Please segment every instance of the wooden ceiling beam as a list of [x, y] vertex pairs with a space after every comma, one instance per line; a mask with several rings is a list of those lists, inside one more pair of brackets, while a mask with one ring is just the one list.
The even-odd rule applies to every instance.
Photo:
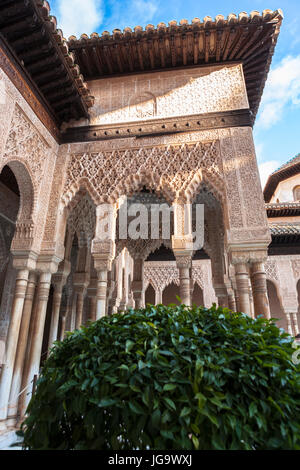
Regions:
[[30, 47], [31, 45], [41, 41], [41, 38], [45, 38], [46, 36], [46, 29], [44, 26], [40, 28], [35, 28], [31, 30], [27, 30], [23, 31], [22, 32], [21, 36], [15, 39], [13, 38], [10, 39], [10, 44], [18, 54], [18, 48], [21, 52], [22, 49]]
[[216, 32], [216, 62], [219, 62], [221, 57], [222, 45], [223, 31], [218, 29]]
[[55, 110], [58, 109], [67, 104], [69, 104], [76, 101], [78, 99], [76, 95], [77, 94], [71, 94], [73, 95], [65, 96], [60, 99], [58, 98], [52, 105]]
[[58, 62], [59, 58], [57, 53], [53, 53], [55, 54], [50, 55], [47, 57], [41, 56], [40, 55], [38, 59], [31, 61], [33, 62], [26, 63], [26, 67], [31, 74], [34, 74], [36, 70], [47, 66], [50, 66], [56, 62]]
[[224, 53], [223, 54], [223, 61], [226, 61], [229, 54], [231, 50], [231, 48], [236, 37], [236, 27], [235, 29], [234, 27], [230, 29], [229, 38], [228, 38]]
[[93, 76], [93, 72], [91, 66], [91, 62], [90, 57], [88, 51], [89, 48], [82, 48], [81, 53], [81, 57], [84, 64], [88, 71], [89, 76]]
[[209, 58], [210, 54], [209, 55], [210, 49], [210, 35], [211, 35], [210, 31], [205, 31], [204, 36], [205, 46], [204, 44], [205, 56], [205, 63], [207, 63], [209, 62]]
[[1, 18], [5, 19], [6, 22], [7, 18], [14, 17], [18, 18], [21, 14], [28, 14], [28, 8], [30, 5], [30, 0], [14, 0], [11, 5], [5, 6], [6, 5], [1, 5], [0, 10]]
[[27, 48], [28, 49], [23, 49], [22, 51], [18, 52], [18, 56], [22, 61], [27, 63], [27, 61], [32, 62], [33, 62], [35, 57], [39, 57], [43, 54], [49, 54], [51, 50], [52, 48], [53, 50], [53, 44], [49, 41], [50, 42], [38, 43], [34, 43]]
[[141, 70], [144, 70], [144, 66], [142, 50], [140, 40], [138, 40], [136, 45], [138, 54], [139, 64]]
[[250, 35], [249, 40], [244, 46], [238, 53], [235, 58], [238, 59], [242, 58], [244, 54], [254, 43], [263, 30], [263, 26], [258, 26], [253, 32], [253, 28], [250, 29]]
[[161, 67], [164, 68], [165, 68], [166, 64], [165, 55], [165, 43], [163, 38], [161, 37], [159, 37], [159, 45], [160, 57]]
[[50, 101], [56, 100], [58, 98], [62, 96], [65, 96], [72, 93], [72, 92], [76, 91], [74, 84], [71, 84], [71, 85], [63, 87], [55, 88], [53, 92], [47, 93], [47, 96]]
[[198, 64], [199, 50], [199, 33], [197, 32], [194, 33], [193, 44], [193, 61], [194, 65], [196, 65]]
[[114, 44], [113, 49], [112, 49], [116, 58], [117, 64], [118, 64], [119, 72], [122, 73], [123, 73], [124, 70], [121, 58], [120, 53], [119, 45], [118, 44]]
[[175, 67], [176, 67], [177, 60], [176, 53], [176, 49], [175, 38], [173, 34], [170, 38], [170, 44], [171, 54], [171, 58], [172, 66]]
[[[1, 16], [1, 11], [0, 14], [0, 25], [1, 33], [5, 35], [6, 34], [15, 33], [16, 29], [19, 32], [25, 31], [29, 28], [35, 28], [38, 23], [38, 18], [36, 14], [30, 15], [28, 13], [24, 13], [24, 16], [17, 19], [18, 20], [12, 21], [8, 21], [2, 17]], [[2, 25], [2, 20], [4, 20], [4, 22]]]
[[271, 29], [264, 35], [263, 35], [261, 39], [243, 54], [243, 56], [242, 56], [244, 60], [251, 56], [252, 56], [253, 52], [257, 50], [257, 49], [261, 49], [262, 46], [269, 41], [273, 34], [273, 29]]
[[252, 63], [252, 62], [255, 57], [261, 56], [265, 53], [269, 51], [272, 42], [272, 38], [268, 41], [270, 42], [265, 43], [264, 47], [262, 47], [257, 50], [247, 57], [247, 59], [243, 59], [243, 62], [246, 66], [248, 63]]
[[182, 47], [183, 65], [186, 66], [187, 64], [187, 58], [188, 52], [187, 39], [186, 34], [183, 34], [182, 36], [182, 40], [183, 44]]
[[111, 52], [109, 46], [105, 45], [104, 46], [103, 48], [105, 60], [110, 74], [112, 75], [114, 70], [113, 71], [112, 58]]
[[148, 39], [147, 42], [149, 54], [150, 62], [152, 70], [153, 69], [155, 68], [155, 60], [153, 48], [153, 39]]
[[235, 56], [240, 49], [242, 45], [248, 36], [249, 34], [249, 28], [247, 27], [243, 27], [241, 31], [238, 39], [236, 43], [233, 47], [231, 52], [229, 56], [229, 60], [233, 60]]
[[60, 87], [64, 87], [68, 85], [69, 85], [69, 83], [66, 77], [58, 77], [60, 78], [56, 78], [55, 81], [51, 81], [47, 83], [43, 84], [42, 83], [39, 87], [44, 94], [46, 94], [52, 90], [55, 89], [55, 90]]
[[45, 70], [47, 71], [39, 72], [32, 74], [32, 76], [37, 83], [41, 83], [46, 79], [47, 81], [52, 80], [50, 81], [55, 80], [56, 77], [60, 79], [63, 75], [63, 74], [67, 77], [65, 70], [62, 64], [59, 64], [61, 65]]
[[94, 59], [93, 62], [95, 65], [97, 70], [100, 75], [103, 75], [103, 68], [102, 59], [101, 59], [99, 50], [98, 50], [97, 46], [93, 46], [91, 49], [92, 51], [92, 55]]
[[126, 42], [125, 46], [126, 52], [126, 56], [128, 61], [130, 72], [133, 72], [134, 70], [134, 59], [132, 47], [130, 41], [128, 42]]

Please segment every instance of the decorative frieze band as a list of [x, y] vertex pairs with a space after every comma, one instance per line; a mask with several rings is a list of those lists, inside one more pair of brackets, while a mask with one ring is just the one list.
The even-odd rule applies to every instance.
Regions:
[[155, 136], [171, 134], [176, 134], [188, 131], [194, 131], [235, 127], [252, 127], [251, 117], [251, 113], [249, 109], [243, 109], [226, 112], [209, 113], [198, 115], [150, 120], [135, 122], [128, 122], [115, 124], [87, 126], [69, 128], [62, 135], [62, 142], [66, 143], [95, 141], [128, 137], [136, 137]]

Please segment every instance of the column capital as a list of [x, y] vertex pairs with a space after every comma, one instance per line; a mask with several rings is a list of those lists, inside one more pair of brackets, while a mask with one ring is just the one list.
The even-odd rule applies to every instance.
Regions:
[[239, 246], [233, 245], [228, 246], [229, 257], [231, 264], [235, 265], [240, 263], [244, 263], [265, 262], [268, 257], [268, 246], [264, 244], [265, 245], [258, 245], [254, 244], [254, 245]]
[[186, 255], [178, 254], [175, 251], [176, 263], [177, 268], [182, 269], [187, 268], [185, 269], [190, 269], [192, 266], [192, 256], [187, 254]]
[[40, 273], [44, 273], [48, 272], [52, 274], [56, 273], [58, 268], [59, 264], [62, 260], [59, 258], [54, 254], [47, 254], [43, 253], [45, 254], [40, 254], [37, 261], [36, 268]]
[[110, 271], [112, 266], [112, 262], [114, 258], [115, 254], [115, 243], [113, 239], [108, 239], [104, 240], [95, 238], [92, 242], [91, 252], [94, 259], [94, 266], [96, 271]]
[[58, 269], [58, 270], [52, 277], [52, 284], [56, 287], [62, 289], [65, 284], [68, 277], [71, 271], [71, 265], [70, 261], [64, 260], [59, 264]]
[[73, 285], [75, 289], [76, 292], [81, 292], [81, 290], [85, 290], [89, 284], [90, 280], [90, 276], [89, 273], [83, 272], [75, 272], [73, 275]]
[[37, 268], [36, 267], [38, 257], [38, 253], [35, 252], [30, 250], [25, 250], [23, 251], [12, 251], [13, 257], [13, 267], [18, 270], [24, 269], [28, 269], [29, 271], [33, 271]]

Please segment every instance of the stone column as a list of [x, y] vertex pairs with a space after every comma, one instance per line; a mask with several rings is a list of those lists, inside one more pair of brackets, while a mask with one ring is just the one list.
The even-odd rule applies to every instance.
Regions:
[[235, 263], [235, 268], [236, 282], [238, 294], [238, 311], [251, 315], [251, 311], [249, 293], [249, 278], [247, 266], [245, 262]]
[[162, 304], [162, 293], [163, 291], [159, 289], [155, 289], [155, 304], [158, 305]]
[[214, 288], [218, 302], [219, 307], [223, 308], [227, 308], [229, 307], [228, 300], [228, 293], [227, 289], [225, 285], [214, 285]]
[[[38, 260], [37, 265], [37, 270], [40, 271], [40, 276], [37, 290], [36, 301], [36, 310], [31, 327], [31, 335], [30, 347], [27, 353], [26, 359], [27, 363], [24, 369], [22, 384], [22, 388], [29, 386], [35, 375], [39, 374], [43, 338], [46, 315], [48, 301], [52, 274], [57, 270], [60, 260], [55, 256], [41, 255]], [[20, 402], [19, 411], [21, 418], [25, 415], [26, 409], [31, 398], [30, 394], [24, 396]]]
[[97, 278], [92, 278], [91, 280], [90, 278], [90, 283], [87, 289], [87, 294], [89, 301], [89, 315], [88, 319], [93, 322], [96, 321], [97, 300]]
[[59, 341], [63, 341], [65, 333], [65, 328], [67, 315], [67, 311], [64, 311], [60, 313], [60, 326]]
[[191, 274], [193, 249], [192, 222], [192, 204], [185, 204], [181, 201], [177, 201], [173, 204], [174, 214], [174, 234], [172, 237], [172, 246], [176, 261], [177, 267], [179, 271], [180, 291], [180, 297], [183, 304], [190, 306], [191, 304]]
[[139, 309], [144, 307], [143, 299], [144, 283], [144, 260], [140, 258], [138, 259], [134, 259], [133, 278], [132, 285], [131, 283], [131, 288], [133, 293], [133, 297], [135, 302], [135, 309]]
[[298, 321], [297, 312], [293, 312], [292, 314], [294, 330], [294, 334], [295, 336], [299, 334], [299, 328]]
[[290, 312], [286, 312], [285, 310], [284, 314], [285, 312], [287, 323], [287, 328], [288, 332], [292, 337], [293, 335], [292, 321]]
[[263, 262], [261, 261], [255, 261], [251, 263], [251, 280], [253, 296], [255, 316], [262, 315], [269, 320], [271, 318], [267, 289], [267, 284], [266, 275]]
[[74, 273], [73, 280], [74, 291], [76, 298], [76, 304], [75, 329], [79, 329], [82, 324], [83, 313], [84, 299], [87, 287], [89, 283], [89, 274], [87, 273], [80, 273], [76, 272], [78, 273]]
[[23, 310], [19, 336], [17, 349], [11, 388], [10, 392], [8, 412], [8, 418], [16, 420], [18, 408], [18, 396], [21, 390], [22, 380], [26, 351], [28, 340], [29, 328], [32, 311], [33, 302], [37, 281], [37, 274], [33, 271], [29, 275]]
[[92, 243], [92, 254], [94, 261], [94, 267], [97, 274], [97, 303], [96, 316], [98, 319], [106, 315], [107, 290], [107, 285], [108, 271], [110, 271], [112, 267], [112, 262], [115, 256], [115, 244], [116, 222], [116, 218], [117, 214], [115, 205], [111, 204], [103, 204], [96, 207], [96, 224], [95, 237]]
[[250, 277], [249, 279], [249, 292], [250, 308], [250, 314], [253, 319], [255, 318], [255, 310], [254, 305], [253, 292]]
[[7, 415], [9, 398], [16, 355], [20, 328], [22, 315], [26, 294], [29, 275], [29, 271], [35, 269], [36, 259], [37, 255], [31, 252], [19, 257], [15, 254], [14, 262], [14, 266], [17, 270], [14, 298], [12, 308], [11, 316], [6, 345], [5, 358], [5, 363], [3, 364], [0, 382], [0, 428], [5, 426], [1, 421], [6, 420]]
[[191, 256], [176, 256], [176, 261], [177, 267], [179, 271], [179, 280], [180, 284], [179, 287], [182, 304], [189, 306], [191, 305], [191, 295], [190, 282], [191, 284], [190, 276]]
[[232, 289], [230, 289], [228, 293], [228, 306], [231, 311], [236, 312], [236, 304], [234, 290]]
[[70, 272], [71, 268], [71, 263], [65, 260], [59, 267], [59, 271], [52, 276], [52, 283], [54, 287], [53, 300], [52, 312], [50, 328], [49, 336], [48, 349], [48, 354], [53, 344], [58, 338], [59, 314], [61, 305], [62, 293], [63, 287], [65, 286], [67, 278]]

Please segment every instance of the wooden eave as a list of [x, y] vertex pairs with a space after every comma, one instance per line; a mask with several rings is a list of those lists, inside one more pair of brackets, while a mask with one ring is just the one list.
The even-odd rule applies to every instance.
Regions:
[[293, 160], [289, 163], [280, 168], [269, 176], [263, 192], [265, 201], [267, 203], [269, 203], [279, 183], [283, 181], [300, 173], [300, 161], [297, 157], [297, 162], [296, 160], [293, 164]]
[[294, 203], [276, 203], [266, 204], [267, 216], [267, 217], [272, 218], [279, 217], [283, 217], [300, 216], [300, 203], [296, 202], [292, 202]]
[[[56, 19], [50, 15], [50, 7], [47, 1], [39, 0], [2, 0], [0, 4], [0, 33], [13, 54], [19, 68], [26, 79], [30, 78], [37, 93], [42, 99], [59, 125], [63, 122], [88, 116], [88, 107], [93, 104], [93, 99], [89, 95], [89, 91], [73, 55], [69, 50], [67, 43], [63, 38], [62, 32], [56, 28]], [[55, 94], [58, 90], [62, 93]]]
[[242, 63], [243, 65], [248, 96], [254, 122], [259, 105], [274, 51], [283, 17], [281, 10], [276, 11], [266, 10], [261, 15], [257, 12], [252, 12], [249, 16], [245, 13], [241, 13], [238, 17], [232, 14], [226, 20], [222, 15], [218, 15], [214, 21], [209, 17], [205, 17], [202, 23], [197, 17], [190, 24], [185, 20], [181, 20], [179, 25], [176, 21], [171, 21], [168, 26], [161, 22], [155, 29], [153, 25], [146, 26], [145, 30], [139, 26], [135, 27], [133, 31], [128, 27], [123, 32], [116, 28], [112, 34], [105, 32], [100, 36], [94, 32], [90, 37], [84, 34], [78, 39], [74, 36], [70, 37], [68, 43], [70, 49], [74, 54], [84, 76], [86, 80], [90, 80], [122, 75], [167, 70], [177, 68], [230, 63]]

